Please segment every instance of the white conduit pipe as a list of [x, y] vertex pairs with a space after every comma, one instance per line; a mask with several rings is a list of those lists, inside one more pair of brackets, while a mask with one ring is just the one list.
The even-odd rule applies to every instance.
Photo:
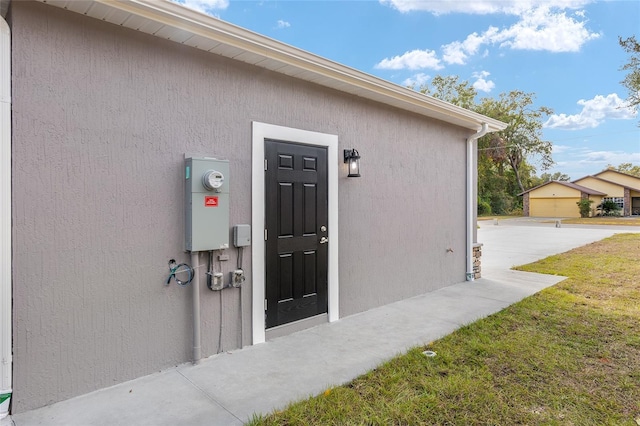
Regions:
[[475, 204], [474, 199], [474, 159], [477, 151], [475, 141], [486, 134], [488, 131], [488, 123], [482, 123], [482, 127], [478, 132], [467, 139], [467, 144], [466, 167], [467, 171], [466, 176], [466, 205], [467, 209], [466, 220], [466, 272], [466, 281], [474, 281], [473, 262], [473, 233], [475, 224], [475, 220], [474, 208]]
[[193, 273], [192, 281], [193, 299], [193, 364], [199, 364], [201, 360], [201, 343], [200, 320], [200, 299], [199, 270], [200, 270], [199, 263], [199, 252], [191, 252], [191, 265]]
[[1, 200], [0, 209], [0, 419], [7, 416], [12, 393], [12, 299], [11, 212], [11, 97], [11, 61], [10, 27], [0, 15], [0, 194]]

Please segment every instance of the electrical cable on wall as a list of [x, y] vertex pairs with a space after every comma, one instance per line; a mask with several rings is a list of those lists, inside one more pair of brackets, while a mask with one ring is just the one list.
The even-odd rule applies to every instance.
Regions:
[[[243, 315], [242, 290], [242, 286], [239, 286], [239, 294], [238, 298], [239, 302], [239, 316], [240, 334], [239, 332], [240, 342], [239, 347], [242, 348], [243, 346], [243, 338], [244, 320]], [[242, 270], [243, 252], [243, 247], [237, 247], [237, 262], [236, 266], [238, 270]], [[243, 276], [243, 282], [244, 280], [244, 274]]]
[[[220, 292], [220, 319], [219, 340], [218, 353], [222, 352], [224, 351], [222, 343], [222, 339], [224, 326], [223, 317], [223, 292]], [[222, 267], [222, 260], [221, 260], [223, 253], [224, 255], [224, 250], [220, 250], [220, 255], [218, 258], [219, 267], [219, 271], [222, 272], [223, 268]]]
[[220, 323], [218, 340], [218, 344], [217, 353], [219, 353], [223, 351], [222, 341], [223, 329], [223, 292], [219, 292], [220, 302]]
[[207, 276], [207, 281], [206, 279], [207, 287], [211, 290], [213, 290], [212, 286], [213, 272], [212, 268], [213, 264], [213, 251], [209, 251], [208, 266], [207, 265], [208, 270], [206, 274]]
[[[168, 263], [169, 266], [170, 274], [165, 285], [169, 285], [173, 278], [178, 285], [183, 287], [188, 285], [193, 279], [193, 268], [186, 263], [176, 264], [175, 259], [170, 259]], [[187, 272], [187, 280], [181, 280], [175, 275], [183, 272]]]
[[237, 269], [242, 270], [243, 256], [243, 247], [238, 247], [237, 254]]

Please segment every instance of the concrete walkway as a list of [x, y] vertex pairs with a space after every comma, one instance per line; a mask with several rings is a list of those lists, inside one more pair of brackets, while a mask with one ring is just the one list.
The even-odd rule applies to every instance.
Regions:
[[188, 364], [35, 410], [15, 415], [0, 422], [1, 426], [65, 425], [241, 425], [256, 413], [267, 413], [284, 407], [290, 402], [319, 393], [332, 386], [344, 383], [413, 346], [427, 343], [450, 333], [463, 325], [498, 311], [546, 287], [561, 281], [563, 277], [527, 273], [508, 270], [514, 265], [523, 264], [604, 238], [618, 232], [640, 232], [640, 227], [611, 227], [592, 229], [576, 226], [556, 228], [554, 224], [523, 220], [505, 220], [496, 225], [491, 221], [481, 222], [477, 240], [483, 243], [483, 279], [457, 284], [423, 295], [345, 318], [335, 323], [323, 325], [262, 344], [208, 358], [196, 366]]

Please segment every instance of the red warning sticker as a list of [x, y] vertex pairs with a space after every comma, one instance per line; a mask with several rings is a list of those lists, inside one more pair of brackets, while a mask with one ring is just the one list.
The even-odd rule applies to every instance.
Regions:
[[218, 196], [205, 196], [204, 203], [206, 208], [207, 207], [218, 207]]

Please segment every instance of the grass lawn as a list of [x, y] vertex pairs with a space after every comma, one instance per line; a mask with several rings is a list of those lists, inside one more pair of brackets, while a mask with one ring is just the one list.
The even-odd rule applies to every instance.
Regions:
[[487, 216], [478, 216], [477, 219], [479, 221], [484, 221], [496, 219], [506, 219], [519, 218], [523, 216], [505, 215], [489, 215]]
[[[411, 350], [343, 386], [325, 390], [323, 394], [292, 405], [286, 410], [267, 417], [254, 419], [253, 425], [588, 425], [640, 425], [640, 234], [621, 234], [517, 269], [529, 271], [564, 275], [570, 278], [498, 313], [469, 325], [439, 340]], [[426, 349], [437, 352], [436, 357], [426, 357], [421, 353]]]
[[618, 217], [592, 217], [588, 218], [577, 218], [563, 219], [562, 222], [564, 224], [578, 224], [601, 225], [609, 225], [632, 226], [640, 226], [640, 217], [626, 217], [622, 218]]

